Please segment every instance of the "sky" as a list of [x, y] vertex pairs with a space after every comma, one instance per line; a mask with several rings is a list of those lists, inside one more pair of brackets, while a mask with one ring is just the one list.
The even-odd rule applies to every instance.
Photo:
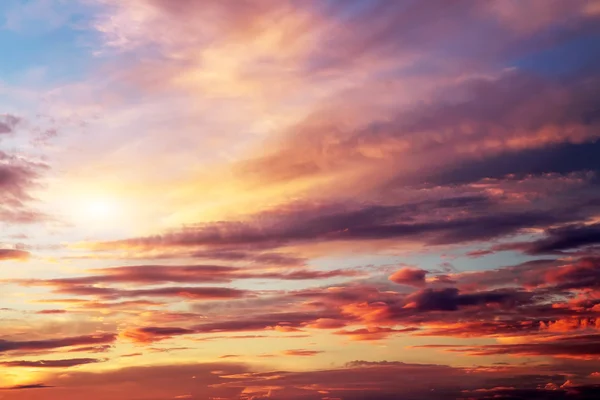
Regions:
[[592, 0], [2, 0], [0, 8], [0, 400], [169, 400], [273, 400], [600, 399], [600, 1]]

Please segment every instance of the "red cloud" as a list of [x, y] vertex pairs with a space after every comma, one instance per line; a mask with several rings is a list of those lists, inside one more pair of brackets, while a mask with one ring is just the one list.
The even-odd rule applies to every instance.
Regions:
[[323, 351], [310, 350], [302, 349], [292, 349], [290, 350], [286, 350], [282, 352], [282, 354], [292, 356], [314, 356], [318, 354], [323, 353]]
[[61, 314], [67, 313], [67, 311], [66, 310], [58, 309], [49, 309], [45, 310], [41, 310], [36, 312], [36, 314], [44, 315]]
[[138, 328], [126, 330], [120, 334], [123, 337], [139, 343], [149, 343], [170, 338], [174, 336], [192, 334], [196, 332], [192, 329], [161, 327], [146, 327], [142, 328]]
[[0, 249], [0, 261], [9, 260], [19, 260], [21, 261], [26, 260], [29, 258], [30, 254], [29, 252], [23, 250], [11, 249]]
[[352, 330], [342, 330], [334, 332], [337, 335], [344, 335], [349, 336], [351, 340], [360, 341], [364, 341], [381, 340], [386, 338], [391, 335], [403, 333], [409, 333], [414, 332], [419, 330], [419, 328], [411, 328], [395, 329], [387, 327], [377, 327], [373, 326], [375, 327], [370, 327]]

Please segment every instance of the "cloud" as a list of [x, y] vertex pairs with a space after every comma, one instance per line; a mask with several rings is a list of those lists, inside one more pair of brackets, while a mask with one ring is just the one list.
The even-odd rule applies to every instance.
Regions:
[[99, 284], [104, 283], [132, 283], [143, 285], [166, 283], [228, 283], [236, 280], [249, 279], [305, 280], [314, 280], [330, 278], [355, 277], [363, 275], [362, 271], [354, 270], [334, 270], [324, 271], [296, 268], [290, 271], [274, 271], [270, 269], [248, 268], [213, 265], [188, 265], [184, 266], [166, 265], [141, 265], [139, 266], [126, 266], [91, 270], [92, 275], [76, 278], [64, 278], [38, 282], [41, 285], [70, 286]]
[[6, 134], [13, 133], [15, 129], [22, 119], [18, 117], [10, 114], [3, 114], [5, 115], [0, 115], [0, 134]]
[[580, 224], [572, 225], [568, 225], [556, 228], [551, 228], [546, 231], [546, 237], [523, 245], [525, 251], [530, 254], [550, 254], [564, 251], [573, 250], [600, 243], [600, 223], [586, 225]]
[[[565, 385], [568, 377], [541, 366], [533, 375], [527, 367], [491, 368], [461, 368], [432, 364], [416, 364], [388, 361], [369, 362], [365, 361], [352, 361], [344, 367], [322, 369], [317, 371], [252, 371], [246, 366], [230, 362], [222, 363], [129, 367], [97, 372], [72, 371], [67, 374], [58, 373], [48, 375], [48, 392], [38, 395], [40, 400], [55, 398], [59, 395], [65, 400], [75, 400], [82, 390], [89, 391], [92, 400], [105, 398], [108, 393], [114, 393], [116, 400], [124, 400], [132, 395], [143, 398], [172, 398], [186, 392], [194, 397], [237, 398], [245, 394], [264, 395], [270, 391], [272, 398], [301, 399], [322, 399], [324, 395], [331, 398], [358, 399], [366, 395], [373, 399], [392, 399], [400, 397], [412, 400], [423, 399], [458, 398], [468, 395], [479, 400], [490, 394], [515, 394], [515, 399], [536, 398], [547, 398], [553, 389], [558, 399], [584, 400], [597, 393], [597, 389], [592, 385], [572, 383]], [[583, 370], [581, 374], [569, 377], [572, 381], [588, 375], [590, 370]]]
[[[330, 315], [326, 313], [292, 312], [284, 313], [277, 313], [245, 316], [229, 320], [225, 319], [215, 322], [204, 323], [191, 326], [186, 328], [176, 327], [142, 327], [125, 330], [121, 335], [131, 340], [142, 343], [148, 343], [154, 341], [158, 341], [181, 335], [203, 334], [225, 332], [267, 331], [288, 332], [296, 332], [301, 327], [305, 325], [309, 325]], [[252, 338], [261, 336], [243, 336], [240, 338]], [[201, 340], [208, 340], [213, 338], [208, 337]]]
[[423, 270], [416, 268], [410, 268], [406, 267], [408, 268], [403, 268], [397, 271], [389, 277], [389, 280], [395, 283], [402, 284], [419, 287], [425, 286], [426, 282], [425, 279], [428, 271]]
[[589, 171], [600, 172], [600, 163], [591, 155], [596, 153], [600, 148], [600, 142], [595, 140], [587, 143], [564, 143], [554, 144], [547, 147], [521, 150], [521, 151], [505, 153], [484, 159], [477, 159], [464, 163], [449, 170], [441, 172], [434, 178], [435, 182], [442, 184], [475, 182], [486, 178], [499, 179], [507, 176], [516, 177], [522, 177], [530, 175], [537, 175], [550, 173], [565, 174], [580, 171]]
[[494, 291], [471, 293], [461, 294], [457, 288], [446, 288], [444, 289], [425, 289], [407, 297], [407, 301], [406, 308], [415, 308], [420, 311], [455, 311], [462, 307], [477, 306], [483, 306], [491, 304], [504, 305], [517, 305], [520, 301], [529, 302], [528, 295], [512, 291]]
[[[344, 123], [345, 114], [323, 109], [327, 117], [316, 113], [289, 131], [289, 139], [269, 154], [248, 162], [242, 168], [249, 177], [256, 176], [262, 180], [301, 179], [349, 174], [348, 179], [364, 179], [361, 170], [376, 183], [387, 178], [395, 186], [428, 183], [436, 185], [445, 185], [472, 182], [487, 178], [500, 178], [510, 174], [536, 174], [550, 172], [566, 173], [574, 171], [596, 169], [597, 165], [594, 161], [585, 162], [581, 156], [593, 154], [597, 139], [596, 128], [599, 120], [595, 117], [593, 104], [597, 102], [597, 91], [582, 89], [588, 85], [598, 86], [596, 75], [578, 76], [567, 81], [537, 76], [516, 69], [491, 77], [474, 77], [442, 86], [435, 97], [414, 107], [386, 109], [385, 118], [375, 117], [366, 126]], [[370, 183], [365, 189], [374, 188]]]
[[27, 361], [20, 360], [18, 361], [8, 361], [0, 362], [0, 365], [11, 368], [12, 367], [44, 368], [66, 368], [73, 367], [81, 365], [92, 364], [106, 361], [107, 360], [88, 358], [77, 358], [73, 359], [51, 360]]
[[[472, 370], [432, 364], [415, 364], [383, 361], [377, 362], [355, 361], [347, 364], [346, 368], [299, 372], [248, 373], [230, 377], [232, 380], [219, 386], [246, 388], [248, 393], [279, 398], [302, 399], [322, 399], [324, 395], [328, 398], [359, 399], [365, 398], [381, 400], [390, 400], [400, 398], [414, 400], [420, 399], [463, 398], [483, 399], [498, 394], [514, 395], [511, 399], [521, 399], [534, 398], [547, 399], [555, 395], [557, 399], [577, 398], [587, 399], [588, 394], [597, 394], [598, 388], [593, 386], [570, 384], [581, 391], [567, 393], [568, 385], [563, 385], [567, 380], [566, 375], [554, 374], [540, 370], [539, 374], [533, 374], [529, 371], [512, 368], [507, 371], [489, 370], [473, 368]], [[553, 395], [544, 385], [555, 385], [557, 390]]]
[[[352, 206], [346, 205], [315, 205], [297, 204], [252, 216], [248, 221], [208, 223], [161, 235], [94, 244], [92, 248], [98, 250], [125, 248], [130, 249], [203, 247], [220, 246], [281, 247], [287, 245], [340, 241], [344, 242], [390, 240], [418, 241], [432, 245], [464, 243], [474, 241], [482, 241], [518, 233], [522, 230], [537, 227], [543, 227], [576, 217], [569, 212], [549, 214], [531, 210], [515, 212], [503, 212], [498, 210], [488, 214], [489, 206], [485, 199], [470, 197], [393, 206], [373, 205]], [[437, 207], [437, 213], [449, 217], [428, 219], [426, 211]], [[471, 213], [455, 214], [460, 208]]]
[[407, 328], [397, 329], [386, 327], [370, 327], [366, 328], [362, 328], [353, 330], [342, 330], [334, 332], [334, 334], [348, 336], [351, 340], [360, 341], [367, 341], [380, 340], [385, 339], [392, 335], [395, 335], [403, 333], [411, 333], [419, 330], [420, 329], [415, 327]]
[[116, 334], [104, 333], [106, 334], [88, 335], [76, 336], [53, 339], [49, 339], [26, 341], [22, 341], [0, 340], [0, 353], [9, 352], [19, 350], [34, 350], [32, 351], [41, 350], [56, 349], [60, 348], [85, 345], [94, 344], [102, 344], [115, 342]]
[[239, 355], [231, 354], [226, 354], [228, 355], [223, 355], [218, 358], [222, 359], [231, 358], [235, 358], [239, 357]]
[[30, 254], [28, 251], [13, 249], [0, 249], [0, 260], [19, 260], [21, 261], [26, 260], [29, 258]]
[[112, 344], [108, 344], [106, 345], [90, 346], [86, 346], [76, 347], [65, 351], [68, 353], [78, 352], [95, 353], [104, 353], [109, 351], [113, 349], [114, 346]]
[[36, 314], [44, 315], [48, 315], [63, 314], [67, 313], [67, 310], [59, 309], [48, 309], [44, 310], [41, 310], [36, 312]]
[[29, 384], [25, 385], [19, 385], [6, 388], [0, 388], [0, 390], [19, 390], [34, 389], [38, 389], [51, 388], [53, 387], [48, 385], [42, 384]]
[[304, 349], [293, 349], [289, 350], [286, 350], [282, 352], [282, 354], [290, 356], [314, 356], [323, 352], [323, 351], [310, 350]]
[[543, 259], [530, 261], [514, 266], [508, 266], [493, 270], [457, 274], [453, 276], [457, 282], [457, 286], [468, 289], [523, 287], [529, 290], [536, 288], [540, 295], [552, 293], [557, 296], [565, 296], [565, 291], [576, 290], [596, 290], [600, 278], [597, 272], [597, 267], [600, 262], [599, 257], [582, 257], [563, 260]]
[[2, 191], [0, 194], [0, 220], [13, 224], [26, 224], [39, 222], [48, 218], [47, 216], [31, 207], [31, 203], [33, 199], [31, 193], [38, 185], [43, 174], [49, 167], [44, 163], [29, 159], [25, 156], [10, 155], [0, 150], [0, 188]]
[[[192, 396], [201, 398], [218, 397], [230, 398], [239, 395], [242, 390], [213, 387], [228, 380], [220, 376], [242, 374], [248, 371], [246, 366], [230, 362], [222, 363], [192, 364], [117, 368], [110, 370], [90, 372], [78, 370], [70, 371], [66, 374], [59, 371], [50, 371], [46, 376], [47, 393], [39, 394], [39, 400], [50, 400], [59, 397], [66, 400], [74, 400], [81, 397], [82, 390], [88, 392], [90, 399], [98, 400], [113, 396], [114, 400], [126, 400], [133, 396], [143, 398], [159, 398], [170, 399], [187, 392]], [[10, 395], [3, 394], [10, 400], [14, 400]]]
[[123, 337], [139, 343], [149, 343], [171, 338], [175, 336], [192, 334], [196, 333], [194, 330], [174, 327], [142, 327], [144, 328], [139, 328], [127, 330], [121, 333], [122, 338]]
[[114, 300], [122, 298], [141, 297], [162, 297], [167, 298], [171, 297], [204, 300], [231, 299], [249, 296], [253, 293], [246, 290], [222, 287], [167, 287], [147, 289], [135, 289], [129, 290], [88, 285], [81, 285], [66, 283], [59, 281], [26, 281], [25, 285], [57, 286], [53, 291], [60, 294], [66, 294], [82, 296], [94, 296], [110, 300]]
[[[599, 162], [598, 51], [577, 49], [599, 34], [598, 14], [588, 2], [551, 0], [523, 5], [508, 1], [402, 2], [352, 0], [320, 2], [239, 1], [233, 6], [223, 1], [101, 0], [86, 20], [100, 37], [103, 69], [102, 90], [91, 84], [92, 104], [70, 105], [58, 113], [77, 120], [89, 108], [103, 117], [93, 129], [110, 134], [97, 140], [65, 138], [49, 154], [60, 158], [56, 176], [70, 185], [110, 192], [134, 204], [122, 217], [107, 222], [111, 229], [95, 236], [95, 224], [82, 222], [49, 236], [60, 242], [75, 239], [82, 225], [94, 241], [50, 253], [87, 264], [32, 274], [32, 280], [1, 280], [22, 285], [27, 294], [8, 292], [15, 301], [43, 296], [42, 304], [57, 303], [63, 308], [15, 313], [0, 351], [11, 355], [11, 367], [47, 368], [43, 381], [53, 386], [38, 398], [75, 400], [83, 391], [93, 398], [189, 398], [386, 399], [565, 397], [595, 392], [582, 378], [599, 369], [583, 361], [597, 360], [598, 266]], [[257, 339], [288, 337], [291, 356], [328, 355], [309, 359], [314, 371], [253, 371], [249, 366], [232, 363], [114, 368], [116, 363], [59, 371], [97, 358], [27, 361], [27, 357], [51, 358], [71, 352], [99, 353], [124, 346], [169, 341], [169, 347], [147, 347], [158, 364], [171, 352], [185, 360], [180, 341], [206, 342], [217, 347], [224, 341], [243, 338], [251, 347]], [[525, 377], [516, 367], [465, 368], [385, 362], [356, 362], [338, 368], [322, 365], [329, 356], [340, 362], [363, 342], [395, 338], [431, 346], [406, 357], [430, 357], [435, 348], [451, 352], [456, 365], [470, 365], [472, 355], [495, 361], [511, 355], [534, 358]], [[49, 217], [31, 208], [49, 166], [23, 155], [0, 153], [0, 222], [37, 223]], [[296, 339], [313, 336], [347, 346], [349, 353], [305, 349]], [[11, 135], [21, 122], [2, 116], [0, 130], [7, 142], [21, 138]], [[47, 106], [56, 110], [55, 101], [79, 83], [51, 90]], [[0, 259], [24, 259], [27, 254], [6, 250], [0, 250]], [[71, 336], [66, 329], [87, 332], [112, 331], [121, 333]], [[462, 255], [483, 256], [502, 251], [514, 253], [468, 261]], [[433, 258], [458, 266], [435, 271]], [[78, 271], [117, 260], [117, 267]], [[55, 135], [55, 130], [38, 129], [36, 139]], [[61, 202], [70, 195], [52, 180]], [[578, 366], [557, 364], [571, 353]], [[521, 264], [497, 267], [507, 255]], [[377, 265], [346, 268], [354, 259]], [[399, 263], [399, 258], [417, 266], [393, 271]], [[34, 246], [44, 246], [28, 232]]]
[[483, 322], [479, 321], [447, 322], [441, 322], [437, 324], [430, 322], [427, 327], [413, 334], [419, 336], [455, 337], [462, 338], [487, 337], [485, 336], [504, 338], [514, 336], [521, 336], [527, 334], [533, 335], [539, 332], [540, 328], [543, 327], [543, 322], [535, 320], [509, 320], [505, 321], [487, 321]]
[[553, 337], [525, 343], [503, 344], [497, 344], [477, 346], [462, 345], [456, 346], [451, 345], [447, 346], [447, 351], [465, 353], [476, 356], [505, 355], [511, 355], [519, 357], [532, 356], [551, 356], [555, 357], [593, 360], [600, 358], [600, 347], [599, 345], [600, 335], [593, 333], [594, 334], [575, 335], [560, 337]]

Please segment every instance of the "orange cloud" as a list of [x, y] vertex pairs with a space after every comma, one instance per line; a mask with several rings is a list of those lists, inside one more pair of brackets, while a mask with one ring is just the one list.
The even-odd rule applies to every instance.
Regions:
[[425, 279], [428, 272], [417, 268], [410, 268], [406, 267], [401, 269], [397, 271], [389, 277], [389, 280], [396, 283], [401, 284], [420, 287], [425, 286], [426, 282]]

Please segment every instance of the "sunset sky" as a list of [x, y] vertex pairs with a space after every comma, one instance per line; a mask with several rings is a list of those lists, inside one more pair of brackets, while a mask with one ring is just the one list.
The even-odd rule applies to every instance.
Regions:
[[0, 0], [0, 400], [258, 400], [600, 399], [600, 0]]

